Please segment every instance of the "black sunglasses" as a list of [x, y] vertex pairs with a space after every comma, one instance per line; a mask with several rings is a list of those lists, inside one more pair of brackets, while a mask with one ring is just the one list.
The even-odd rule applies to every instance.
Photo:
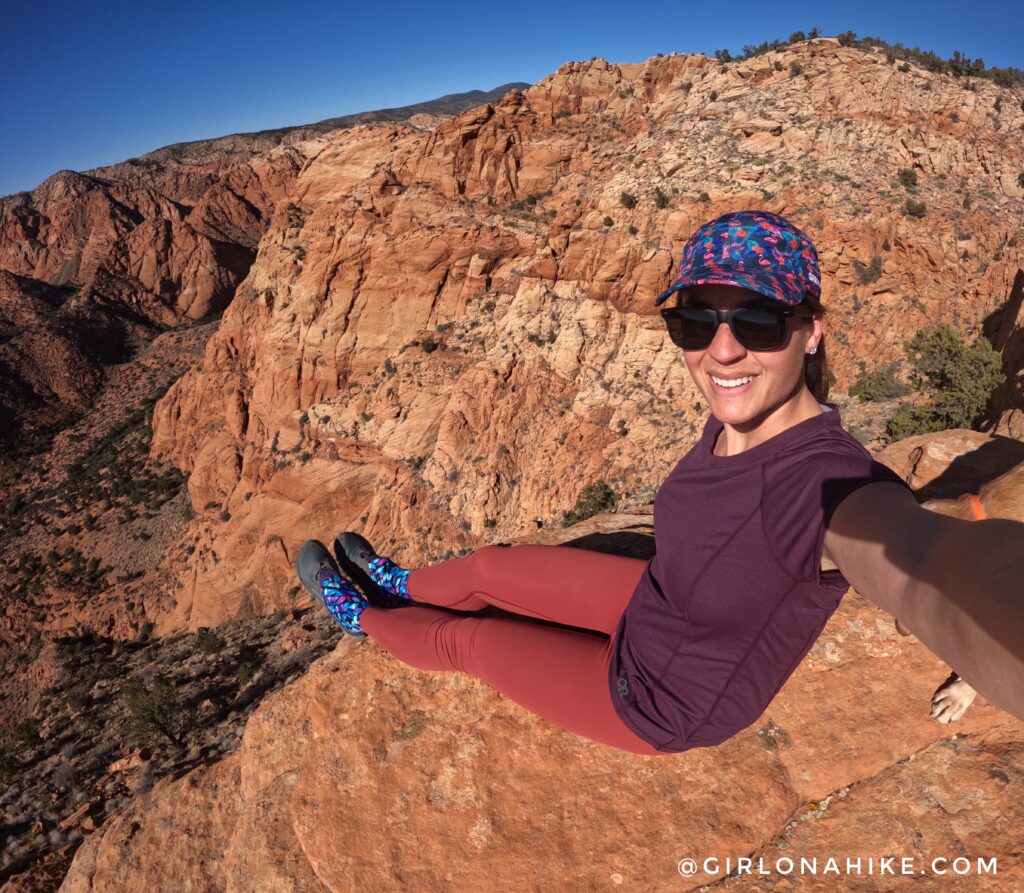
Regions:
[[789, 333], [789, 319], [795, 316], [811, 317], [814, 311], [809, 307], [761, 306], [739, 307], [726, 311], [702, 307], [683, 306], [661, 309], [671, 341], [684, 350], [698, 350], [707, 348], [711, 343], [721, 323], [727, 323], [735, 339], [745, 348], [752, 351], [766, 351], [778, 349], [786, 343]]

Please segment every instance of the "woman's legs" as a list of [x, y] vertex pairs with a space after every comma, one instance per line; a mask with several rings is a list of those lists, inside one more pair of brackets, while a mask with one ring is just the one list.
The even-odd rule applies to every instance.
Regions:
[[426, 670], [457, 670], [473, 674], [532, 712], [572, 732], [625, 751], [647, 755], [662, 753], [630, 731], [618, 717], [612, 704], [608, 681], [609, 663], [613, 647], [611, 638], [579, 630], [566, 629], [526, 620], [486, 617], [462, 616], [428, 606], [414, 605], [397, 609], [368, 607], [362, 611], [361, 624], [366, 633], [394, 656], [408, 664]]
[[412, 570], [408, 579], [408, 593], [414, 601], [471, 612], [491, 604], [515, 613], [612, 635], [647, 565], [644, 560], [564, 546], [525, 544], [507, 547], [491, 545], [476, 550], [467, 556]]

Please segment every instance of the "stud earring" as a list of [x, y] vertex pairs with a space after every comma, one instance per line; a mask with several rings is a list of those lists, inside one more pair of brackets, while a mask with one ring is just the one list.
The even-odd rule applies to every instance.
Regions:
[[817, 347], [815, 346], [810, 348], [807, 352], [810, 355], [815, 355], [817, 351]]

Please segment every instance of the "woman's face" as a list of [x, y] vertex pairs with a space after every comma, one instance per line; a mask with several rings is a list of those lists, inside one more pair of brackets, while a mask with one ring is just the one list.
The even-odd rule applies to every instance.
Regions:
[[[821, 339], [822, 330], [820, 314], [814, 318], [794, 317], [789, 318], [789, 337], [781, 348], [770, 351], [749, 351], [736, 340], [727, 324], [722, 323], [708, 347], [702, 350], [683, 350], [684, 359], [695, 384], [707, 400], [712, 412], [721, 422], [743, 430], [752, 430], [785, 409], [790, 402], [801, 398], [804, 390], [804, 365], [806, 352]], [[749, 289], [729, 285], [706, 284], [691, 287], [680, 293], [680, 301], [687, 306], [700, 306], [726, 310], [748, 305], [779, 306], [777, 302]]]

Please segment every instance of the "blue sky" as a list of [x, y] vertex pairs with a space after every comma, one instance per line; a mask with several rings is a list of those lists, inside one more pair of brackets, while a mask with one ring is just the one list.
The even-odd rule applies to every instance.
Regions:
[[309, 122], [354, 112], [408, 104], [472, 89], [487, 90], [510, 81], [535, 82], [567, 61], [600, 56], [614, 62], [641, 61], [657, 53], [733, 51], [818, 25], [825, 36], [848, 30], [951, 56], [954, 48], [991, 66], [1024, 68], [1024, 20], [1018, 4], [993, 0], [918, 2], [862, 0], [856, 4], [733, 2], [589, 2], [447, 3], [240, 2], [225, 0], [126, 3], [119, 0], [5, 0], [0, 6], [0, 84], [0, 195], [33, 187], [59, 169], [83, 170], [135, 156], [171, 143]]

